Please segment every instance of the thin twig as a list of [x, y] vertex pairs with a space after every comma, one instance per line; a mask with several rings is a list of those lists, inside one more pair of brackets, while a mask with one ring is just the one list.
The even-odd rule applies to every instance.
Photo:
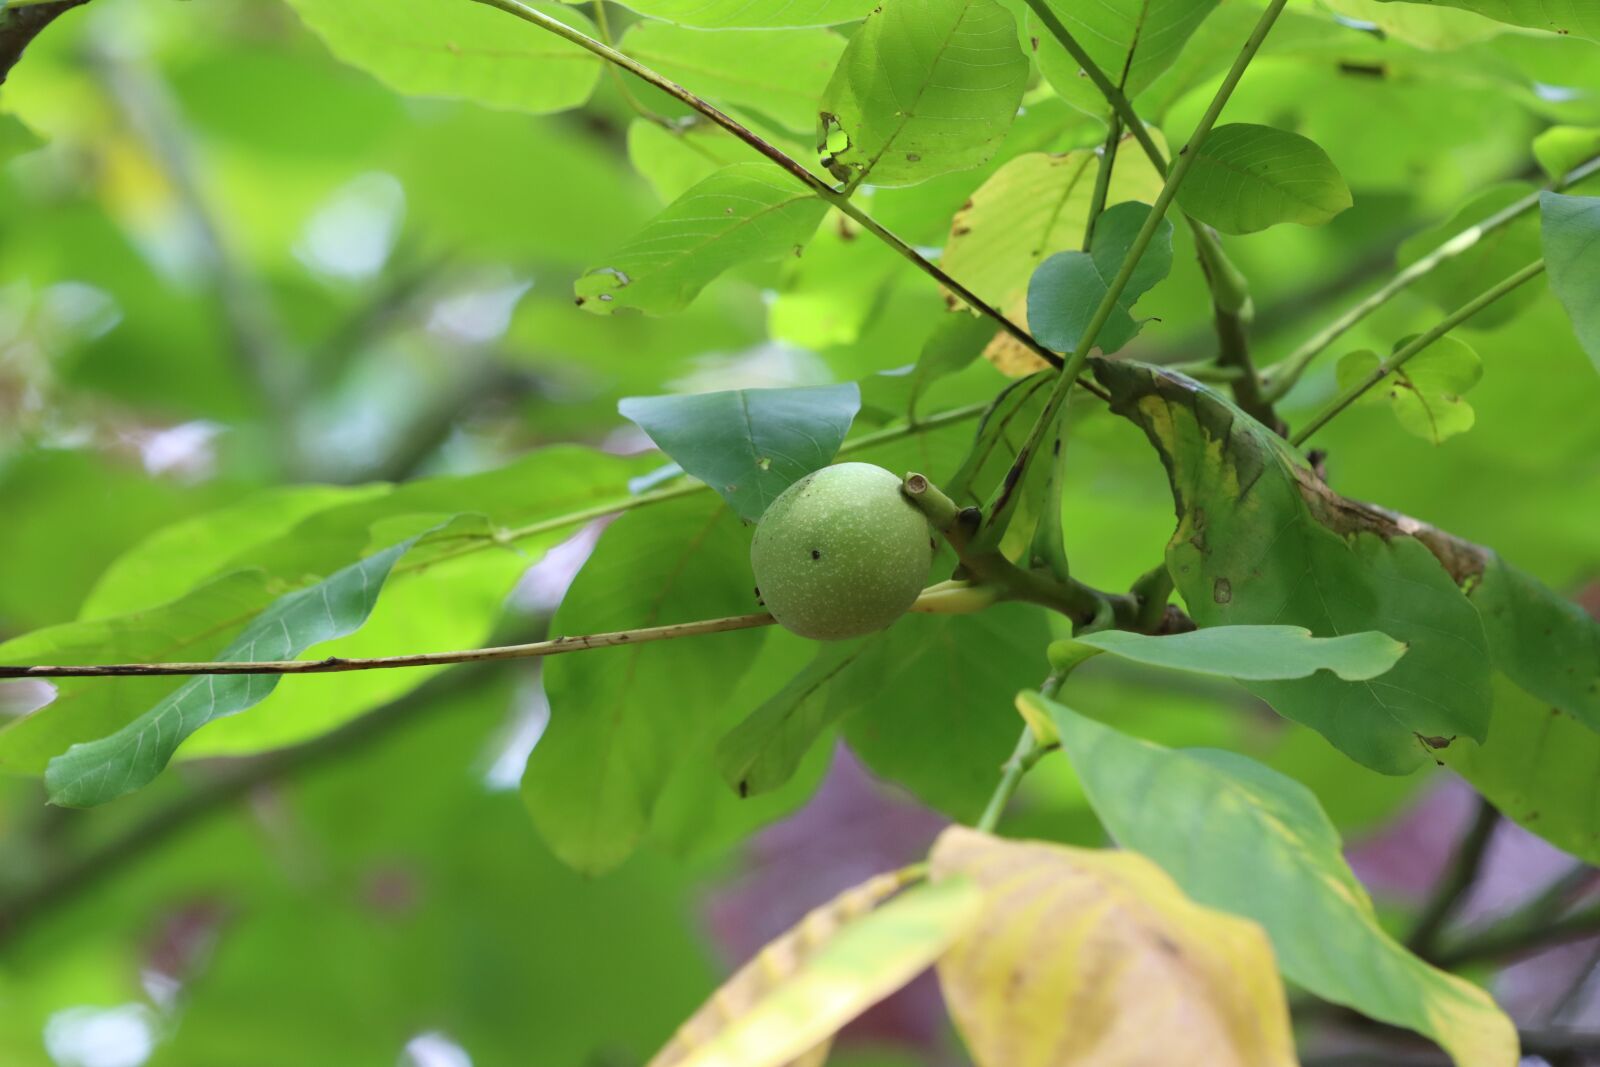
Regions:
[[[644, 105], [633, 92], [619, 68], [611, 64], [608, 68], [613, 81], [627, 106], [638, 116], [653, 124], [669, 130], [674, 130], [674, 123]], [[606, 0], [594, 0], [592, 6], [595, 24], [601, 40], [608, 47], [615, 47], [615, 41], [610, 29]]]
[[[771, 614], [763, 612], [602, 633], [566, 636], [533, 642], [441, 652], [353, 658], [331, 657], [318, 660], [230, 661], [58, 665], [0, 666], [0, 679], [117, 677], [328, 674], [536, 658], [609, 647], [628, 646], [769, 626], [777, 622]], [[964, 590], [952, 589], [947, 583], [929, 588], [909, 610], [945, 614], [974, 610], [986, 602], [954, 595]]]
[[569, 636], [528, 643], [443, 652], [360, 658], [331, 657], [319, 660], [183, 662], [143, 664], [35, 666], [0, 666], [0, 678], [56, 678], [145, 676], [323, 674], [542, 657], [599, 648], [633, 645], [772, 625], [775, 621], [769, 613], [750, 614], [597, 634]]
[[1062, 365], [1061, 357], [1040, 343], [1028, 332], [922, 255], [853, 203], [847, 194], [840, 192], [789, 155], [690, 90], [619, 51], [517, 0], [472, 0], [532, 23], [632, 74], [706, 117], [791, 175], [814, 194], [856, 222], [975, 311], [995, 322], [998, 327], [1033, 353], [1058, 368]]
[[4, 83], [11, 70], [21, 58], [28, 45], [54, 20], [68, 11], [86, 4], [90, 0], [53, 0], [53, 1], [0, 10], [0, 84]]
[[1361, 381], [1349, 388], [1318, 414], [1292, 438], [1292, 444], [1299, 446], [1378, 383], [1405, 364], [1408, 360], [1487, 307], [1528, 281], [1543, 273], [1546, 264], [1542, 258], [1510, 276], [1450, 314], [1429, 330], [1415, 338], [1382, 362]]
[[1450, 870], [1437, 887], [1432, 897], [1421, 913], [1406, 943], [1413, 952], [1425, 958], [1430, 954], [1441, 931], [1463, 903], [1468, 893], [1477, 881], [1488, 846], [1500, 818], [1499, 810], [1480, 796], [1471, 826], [1458, 845]]
[[1119, 115], [1114, 111], [1107, 119], [1107, 136], [1099, 155], [1094, 186], [1092, 192], [1081, 251], [1090, 252], [1097, 223], [1107, 204], [1111, 179], [1122, 134], [1122, 122]]
[[[1218, 363], [1240, 369], [1243, 373], [1233, 384], [1233, 393], [1242, 408], [1269, 427], [1280, 428], [1269, 399], [1262, 395], [1248, 347], [1249, 301], [1247, 281], [1227, 257], [1215, 232], [1208, 226], [1183, 213], [1194, 237], [1197, 251], [1212, 299], [1219, 350]], [[1121, 88], [1100, 68], [1044, 0], [1027, 0], [1028, 5], [1058, 43], [1064, 48], [1111, 106], [1113, 113], [1112, 125], [1124, 125], [1130, 130], [1159, 176], [1166, 180], [1171, 166]]]
[[1133, 240], [1126, 256], [1061, 372], [1054, 387], [1007, 477], [1014, 484], [1020, 484], [1027, 465], [1037, 453], [1074, 384], [1084, 368], [1101, 331], [1118, 306], [1118, 302], [1199, 152], [1202, 145], [1252, 60], [1286, 4], [1288, 0], [1271, 0], [1219, 87], [1186, 146], [1171, 169], [1142, 227]]
[[1003, 766], [1001, 779], [974, 828], [982, 832], [992, 833], [996, 828], [1007, 807], [1026, 774], [1041, 756], [1040, 747], [1029, 725], [1024, 725], [1013, 753]]
[[[1486, 236], [1504, 227], [1538, 206], [1541, 193], [1535, 192], [1518, 200], [1480, 222], [1451, 237], [1436, 249], [1399, 272], [1388, 282], [1325, 327], [1288, 356], [1262, 374], [1266, 395], [1269, 400], [1281, 399], [1296, 384], [1313, 361], [1341, 337], [1413, 283], [1475, 246]], [[1600, 156], [1574, 169], [1547, 188], [1559, 191], [1600, 172]]]
[[1457, 944], [1445, 947], [1435, 954], [1433, 962], [1443, 968], [1455, 968], [1478, 961], [1514, 959], [1554, 945], [1590, 938], [1600, 933], [1600, 905], [1593, 905], [1543, 924], [1519, 929], [1496, 927], [1479, 935], [1466, 937]]
[[[1001, 778], [974, 827], [980, 832], [993, 833], [1026, 775], [1048, 751], [1034, 735], [1031, 724], [1025, 723], [1011, 756], [1002, 767]], [[1066, 678], [1062, 673], [1052, 672], [1040, 686], [1040, 691], [1046, 698], [1054, 698]]]
[[[494, 547], [515, 543], [528, 538], [575, 527], [610, 516], [708, 491], [711, 487], [697, 480], [689, 480], [680, 484], [649, 491], [487, 535], [463, 538], [462, 547], [432, 556], [425, 565], [433, 566], [440, 562]], [[926, 418], [866, 434], [846, 442], [838, 451], [841, 456], [978, 417], [989, 408], [987, 403], [977, 403], [940, 412]], [[409, 565], [401, 563], [401, 572]]]

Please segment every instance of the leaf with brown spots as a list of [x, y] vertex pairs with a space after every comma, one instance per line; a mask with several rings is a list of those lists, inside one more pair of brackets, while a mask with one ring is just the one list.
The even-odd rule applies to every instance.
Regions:
[[1490, 649], [1478, 613], [1457, 584], [1486, 562], [1480, 549], [1333, 494], [1279, 438], [1215, 392], [1181, 375], [1129, 362], [1097, 360], [1096, 375], [1112, 394], [1114, 410], [1140, 425], [1161, 456], [1173, 490], [1179, 524], [1167, 548], [1167, 565], [1197, 625], [1300, 625], [1321, 638], [1372, 630], [1386, 634], [1409, 647], [1401, 662], [1378, 679], [1346, 681], [1325, 672], [1300, 680], [1247, 683], [1276, 710], [1319, 731], [1347, 755], [1383, 773], [1404, 774], [1433, 760], [1433, 751], [1416, 736], [1484, 739], [1490, 714]]

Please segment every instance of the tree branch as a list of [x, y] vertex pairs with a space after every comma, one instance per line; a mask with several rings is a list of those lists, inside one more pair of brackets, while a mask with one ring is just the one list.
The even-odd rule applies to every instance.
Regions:
[[[602, 648], [636, 645], [768, 626], [777, 622], [771, 614], [763, 612], [595, 634], [566, 636], [533, 642], [442, 652], [354, 658], [333, 657], [317, 660], [169, 662], [86, 665], [0, 665], [0, 679], [324, 674], [538, 658]], [[967, 588], [946, 583], [927, 588], [909, 611], [946, 614], [979, 610], [993, 600], [966, 596]]]
[[686, 88], [623, 53], [517, 0], [472, 0], [534, 24], [635, 75], [715, 123], [791, 175], [814, 194], [842, 212], [980, 314], [994, 321], [998, 327], [1026, 348], [1055, 367], [1063, 366], [1061, 357], [1040, 343], [1028, 332], [923, 256], [852, 202], [847, 194], [840, 192], [791, 157], [730, 116]]
[[1418, 955], [1427, 958], [1446, 923], [1455, 913], [1478, 878], [1488, 846], [1501, 815], [1486, 799], [1479, 796], [1473, 822], [1459, 844], [1448, 874], [1438, 885], [1433, 896], [1420, 915], [1406, 943], [1408, 948]]
[[61, 15], [72, 9], [86, 4], [90, 0], [51, 0], [47, 2], [0, 10], [0, 84], [3, 84], [27, 47], [41, 31]]
[[[1476, 245], [1490, 234], [1504, 227], [1538, 206], [1541, 193], [1536, 192], [1522, 198], [1486, 219], [1451, 237], [1436, 249], [1396, 274], [1392, 279], [1313, 336], [1287, 357], [1263, 373], [1263, 384], [1269, 400], [1282, 399], [1298, 381], [1315, 358], [1346, 333], [1413, 283]], [[1559, 191], [1600, 172], [1600, 156], [1576, 168], [1547, 188]]]
[[[1252, 314], [1247, 281], [1227, 257], [1213, 229], [1183, 213], [1194, 237], [1198, 255], [1212, 297], [1215, 326], [1219, 345], [1218, 364], [1241, 372], [1231, 382], [1235, 398], [1241, 407], [1268, 427], [1278, 428], [1280, 424], [1272, 410], [1271, 401], [1262, 394], [1248, 347], [1248, 328]], [[1126, 124], [1159, 175], [1165, 180], [1169, 175], [1169, 163], [1124, 93], [1097, 64], [1056, 15], [1045, 0], [1026, 0], [1029, 7], [1078, 65], [1113, 109], [1112, 129]]]
[[1037, 453], [1074, 384], [1084, 368], [1100, 332], [1108, 321], [1185, 177], [1224, 107], [1288, 0], [1270, 0], [1245, 44], [1241, 49], [1175, 164], [1171, 168], [1142, 227], [1132, 242], [1125, 258], [1061, 372], [1054, 388], [1006, 478], [1019, 485], [1029, 462]]
[[1546, 921], [1531, 908], [1519, 912], [1509, 919], [1463, 937], [1435, 952], [1430, 959], [1442, 968], [1456, 968], [1473, 962], [1512, 959], [1552, 946], [1600, 935], [1600, 903]]
[[1450, 314], [1429, 330], [1415, 338], [1378, 365], [1368, 376], [1339, 396], [1293, 437], [1291, 443], [1300, 446], [1319, 429], [1347, 408], [1371, 388], [1414, 356], [1494, 302], [1545, 271], [1545, 264], [1542, 258], [1510, 276]]
[[181, 662], [145, 664], [0, 666], [0, 678], [62, 678], [215, 675], [298, 675], [409, 668], [542, 657], [592, 649], [645, 643], [766, 626], [776, 622], [768, 612], [596, 634], [561, 637], [537, 642], [445, 652], [359, 658], [330, 657], [320, 660]]

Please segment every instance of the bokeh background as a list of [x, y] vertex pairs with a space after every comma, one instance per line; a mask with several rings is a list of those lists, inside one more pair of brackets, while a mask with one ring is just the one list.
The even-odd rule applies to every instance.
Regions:
[[[557, 441], [633, 455], [649, 444], [615, 412], [624, 395], [861, 380], [866, 428], [896, 414], [876, 406], [945, 312], [929, 280], [833, 217], [803, 258], [734, 271], [674, 319], [600, 318], [574, 307], [570, 284], [686, 185], [697, 149], [638, 116], [680, 113], [666, 98], [606, 75], [587, 107], [543, 117], [403, 96], [333, 59], [286, 5], [257, 0], [94, 0], [45, 32], [0, 89], [0, 640], [93, 615], [106, 568], [158, 529], [296, 483], [346, 487], [491, 470]], [[333, 733], [241, 759], [189, 758], [140, 796], [88, 813], [46, 808], [36, 779], [0, 776], [0, 1063], [22, 1067], [527, 1064], [614, 1067], [641, 1063], [732, 967], [816, 904], [869, 874], [918, 859], [946, 819], [839, 748], [812, 759], [800, 785], [754, 812], [662, 826], [618, 872], [586, 879], [552, 858], [520, 805], [516, 783], [550, 713], [535, 667], [509, 665], [407, 681]], [[1229, 107], [1228, 118], [1296, 128], [1326, 148], [1355, 190], [1355, 207], [1322, 229], [1280, 228], [1228, 244], [1255, 289], [1260, 361], [1270, 363], [1386, 276], [1406, 239], [1449, 224], [1484, 191], [1538, 180], [1530, 139], [1549, 124], [1600, 125], [1600, 46], [1459, 18], [1449, 39], [1370, 22], [1390, 5], [1296, 3]], [[1492, 546], [1555, 587], [1600, 605], [1600, 380], [1542, 287], [1466, 332], [1485, 362], [1474, 430], [1439, 447], [1401, 432], [1383, 407], [1353, 409], [1319, 437], [1331, 483]], [[1471, 793], [1443, 771], [1394, 780], [1367, 772], [1233, 688], [1095, 662], [1074, 683], [1077, 706], [1165, 744], [1238, 747], [1307, 783], [1345, 833], [1354, 866], [1391, 918], [1426, 900], [1477, 813]], [[1099, 411], [1075, 416], [1066, 527], [1075, 573], [1119, 589], [1159, 559], [1173, 516], [1162, 471], [1138, 431]], [[395, 653], [540, 632], [601, 532], [597, 525], [540, 555], [501, 554], [383, 631]], [[1482, 975], [1523, 1025], [1600, 1025], [1599, 941], [1572, 943]], [[926, 978], [852, 1026], [835, 1061], [847, 1067], [965, 1062]], [[1487, 923], [1560, 880], [1572, 900], [1589, 892], [1587, 869], [1523, 829], [1500, 823], [1460, 923]], [[1126, 354], [1169, 364], [1208, 357], [1212, 342], [1204, 286], [1181, 228], [1176, 271], [1140, 303], [1153, 320]], [[1064, 760], [1052, 759], [1028, 780], [1007, 831], [1093, 845], [1105, 840]], [[868, 196], [873, 214], [929, 251], [991, 167]], [[1100, 126], [1045, 93], [1032, 94], [1003, 154], [1097, 144]], [[1175, 143], [1199, 116], [1218, 71], [1191, 63], [1164, 81], [1155, 115]], [[1397, 299], [1341, 347], [1382, 349], [1439, 315], [1428, 291]], [[1515, 226], [1471, 268], [1484, 285], [1537, 254], [1537, 231]], [[1005, 381], [984, 362], [936, 386], [925, 411], [984, 399]], [[1282, 410], [1292, 424], [1333, 395], [1333, 358], [1317, 366]], [[44, 685], [0, 685], [0, 719], [19, 720], [54, 694]], [[774, 639], [754, 688], [804, 663], [803, 646]], [[326, 694], [312, 677], [278, 701], [314, 723]], [[1227, 0], [1203, 31], [1224, 40], [1258, 5]], [[812, 132], [791, 116], [742, 113], [798, 145]], [[958, 459], [970, 427], [939, 445]], [[633, 16], [607, 8], [619, 33]]]

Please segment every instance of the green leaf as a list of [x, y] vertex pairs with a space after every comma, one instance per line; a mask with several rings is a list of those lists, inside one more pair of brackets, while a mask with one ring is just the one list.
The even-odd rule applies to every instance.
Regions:
[[1057, 642], [1051, 646], [1052, 663], [1059, 654], [1057, 646], [1086, 647], [1147, 665], [1240, 679], [1273, 680], [1304, 678], [1325, 669], [1350, 682], [1371, 679], [1388, 672], [1406, 651], [1405, 646], [1384, 634], [1372, 631], [1319, 639], [1302, 627], [1266, 625], [1246, 626], [1219, 626], [1182, 634], [1150, 636], [1127, 631], [1106, 631]]
[[[1028, 280], [1040, 263], [1054, 253], [1081, 249], [1096, 176], [1098, 153], [1084, 148], [1061, 154], [1027, 153], [1007, 162], [976, 190], [953, 219], [940, 266], [992, 305], [1008, 310], [1026, 294]], [[1153, 202], [1163, 182], [1146, 156], [1131, 141], [1125, 141], [1116, 156], [1107, 196], [1110, 206], [1126, 201]]]
[[863, 19], [873, 8], [875, 0], [628, 0], [626, 6], [639, 13], [671, 23], [709, 29], [829, 26]]
[[1038, 672], [1045, 666], [1038, 650], [1047, 636], [1039, 610], [1008, 604], [976, 615], [908, 615], [887, 630], [856, 641], [825, 644], [810, 664], [727, 735], [718, 746], [717, 761], [724, 778], [740, 795], [756, 795], [775, 789], [790, 779], [804, 756], [830, 727], [843, 719], [850, 744], [875, 772], [903, 784], [928, 803], [959, 817], [975, 817], [993, 786], [995, 770], [1014, 742], [1014, 724], [1004, 716], [984, 714], [983, 708], [1005, 705], [1017, 672]]
[[[154, 780], [183, 741], [212, 720], [244, 711], [266, 697], [281, 679], [274, 675], [224, 675], [193, 677], [119, 732], [96, 741], [76, 744], [50, 762], [44, 779], [52, 803], [74, 807], [93, 807], [134, 791]], [[295, 659], [314, 645], [354, 632], [364, 624], [395, 564], [425, 537], [405, 540], [339, 571], [315, 585], [281, 597], [255, 619], [219, 654], [219, 660], [237, 662]]]
[[978, 917], [984, 894], [967, 878], [952, 877], [910, 888], [881, 907], [844, 924], [774, 987], [763, 991], [753, 1005], [730, 1020], [716, 1035], [685, 1058], [668, 1061], [678, 1067], [782, 1067], [826, 1040], [857, 1015], [910, 981], [940, 956]]
[[1409, 2], [1450, 7], [1473, 12], [1501, 22], [1550, 32], [1561, 35], [1574, 34], [1600, 42], [1600, 11], [1586, 0], [1385, 0], [1385, 2]]
[[390, 487], [375, 485], [361, 487], [305, 486], [271, 488], [252, 495], [234, 505], [162, 528], [117, 559], [101, 575], [79, 613], [81, 619], [105, 618], [132, 612], [178, 598], [210, 576], [223, 572], [250, 547], [282, 538], [308, 517], [341, 505], [353, 504], [383, 496]]
[[1382, 678], [1350, 683], [1323, 672], [1300, 681], [1256, 682], [1247, 686], [1282, 714], [1312, 727], [1357, 761], [1388, 774], [1406, 773], [1430, 759], [1433, 750], [1459, 736], [1483, 739], [1490, 714], [1488, 645], [1477, 613], [1437, 558], [1420, 540], [1368, 522], [1331, 502], [1330, 492], [1280, 439], [1215, 393], [1183, 377], [1133, 363], [1098, 360], [1094, 371], [1113, 396], [1113, 409], [1143, 428], [1167, 467], [1180, 521], [1167, 548], [1167, 566], [1198, 625], [1293, 624], [1327, 637], [1375, 629], [1407, 645], [1408, 653]]
[[749, 147], [720, 127], [707, 123], [668, 127], [640, 117], [628, 126], [627, 147], [629, 159], [635, 170], [650, 183], [662, 202], [671, 203], [696, 184], [722, 169], [751, 159]]
[[852, 185], [865, 181], [882, 186], [911, 185], [948, 172], [980, 166], [994, 154], [1015, 118], [1030, 66], [1019, 45], [1012, 16], [996, 0], [897, 0], [877, 7], [850, 41], [822, 99], [818, 141], [824, 163], [839, 181]]
[[1600, 369], [1600, 302], [1595, 301], [1595, 293], [1600, 290], [1600, 224], [1600, 197], [1577, 197], [1545, 192], [1541, 194], [1542, 242], [1552, 286], [1572, 322], [1579, 341]]
[[688, 395], [626, 398], [618, 404], [621, 414], [638, 424], [650, 438], [688, 473], [707, 483], [745, 519], [756, 521], [776, 497], [798, 479], [827, 465], [834, 457], [860, 407], [860, 388], [853, 383], [783, 389], [753, 389]]
[[1190, 215], [1229, 235], [1254, 233], [1284, 222], [1321, 226], [1352, 205], [1351, 194], [1336, 166], [1323, 149], [1304, 136], [1274, 127], [1239, 123], [1219, 126], [1203, 142], [1177, 197], [1179, 206]]
[[[1219, 0], [1104, 0], [1091, 4], [1051, 0], [1047, 5], [1098, 66], [1132, 100], [1172, 64], [1206, 16], [1218, 6]], [[1030, 12], [1027, 21], [1028, 38], [1039, 41], [1037, 48], [1041, 72], [1061, 96], [1075, 107], [1101, 118], [1108, 108], [1098, 91], [1038, 17]]]
[[1600, 734], [1574, 713], [1530, 694], [1504, 675], [1497, 673], [1494, 679], [1494, 706], [1488, 740], [1481, 744], [1463, 740], [1439, 752], [1438, 759], [1459, 774], [1508, 817], [1559, 848], [1590, 863], [1600, 863], [1600, 793], [1593, 785], [1600, 777]]
[[[1061, 252], [1047, 259], [1034, 271], [1028, 286], [1028, 322], [1035, 337], [1050, 348], [1063, 352], [1074, 351], [1091, 319], [1108, 292], [1152, 208], [1141, 203], [1124, 203], [1106, 210], [1097, 222], [1090, 252]], [[1131, 317], [1130, 310], [1139, 297], [1168, 274], [1172, 261], [1172, 223], [1164, 218], [1124, 289], [1117, 297], [1115, 308], [1093, 342], [1104, 353], [1115, 353], [1138, 333], [1142, 324]]]
[[1504, 27], [1491, 20], [1463, 10], [1450, 10], [1430, 4], [1424, 7], [1408, 3], [1393, 3], [1388, 0], [1322, 0], [1323, 5], [1339, 15], [1375, 26], [1385, 37], [1428, 50], [1449, 51], [1506, 33]]
[[1496, 667], [1537, 698], [1559, 708], [1600, 733], [1600, 624], [1581, 606], [1559, 595], [1526, 573], [1495, 556], [1469, 589], [1469, 597], [1480, 613]]
[[[1413, 289], [1433, 302], [1441, 311], [1454, 311], [1542, 255], [1537, 221], [1529, 212], [1487, 234], [1470, 238], [1470, 244], [1413, 283]], [[1398, 266], [1407, 267], [1449, 242], [1459, 247], [1462, 234], [1533, 191], [1533, 186], [1525, 181], [1500, 184], [1472, 198], [1446, 221], [1412, 236], [1401, 244], [1396, 257]], [[1475, 328], [1493, 329], [1509, 322], [1539, 299], [1540, 286], [1522, 286], [1480, 311], [1471, 320]]]
[[884, 301], [884, 294], [896, 273], [905, 270], [908, 264], [891, 248], [866, 234], [856, 222], [832, 209], [801, 257], [785, 263], [779, 292], [768, 309], [768, 332], [771, 338], [815, 351], [856, 343]]
[[710, 32], [644, 21], [630, 28], [621, 41], [620, 50], [715, 103], [750, 109], [791, 130], [809, 132], [816, 122], [817, 104], [846, 45], [844, 38], [827, 29], [794, 29], [752, 30], [738, 33]]
[[[515, 573], [573, 530], [561, 517], [630, 501], [629, 480], [657, 465], [653, 457], [617, 457], [586, 448], [559, 446], [539, 450], [494, 471], [348, 489], [267, 490], [236, 505], [174, 524], [133, 547], [106, 572], [83, 613], [118, 612], [28, 633], [0, 646], [0, 660], [10, 662], [104, 663], [210, 659], [276, 596], [310, 585], [361, 558], [464, 512], [483, 514], [490, 525], [458, 525], [444, 558], [423, 567], [402, 564], [365, 627], [332, 647], [341, 655], [388, 654], [398, 649], [467, 647], [484, 637]], [[426, 679], [432, 668], [283, 679], [256, 714], [222, 719], [185, 743], [178, 757], [279, 747], [318, 734]], [[69, 745], [114, 733], [173, 689], [170, 678], [63, 679], [53, 705], [0, 729], [0, 767], [34, 775]], [[497, 541], [497, 531], [548, 524], [548, 529], [518, 537], [512, 552]], [[320, 496], [332, 506], [314, 509]]]
[[[579, 106], [589, 98], [599, 78], [601, 61], [585, 50], [546, 31], [485, 6], [451, 0], [411, 0], [403, 5], [386, 0], [287, 0], [339, 59], [370, 73], [395, 90], [405, 94], [469, 100], [489, 106], [538, 113], [556, 112]], [[528, 5], [593, 37], [596, 29], [588, 18], [568, 5], [533, 2]]]
[[0, 113], [0, 167], [14, 158], [42, 147], [46, 143], [15, 115]]
[[761, 704], [803, 670], [813, 656], [837, 643], [818, 644], [778, 628], [769, 629], [759, 654], [719, 713], [706, 721], [696, 734], [693, 749], [685, 754], [656, 802], [649, 833], [650, 841], [686, 859], [714, 858], [739, 844], [761, 828], [793, 812], [809, 800], [832, 765], [835, 746], [826, 743], [813, 745], [800, 756], [784, 784], [759, 795], [740, 795], [727, 786], [719, 753], [726, 732], [736, 727], [750, 707]]
[[836, 722], [871, 697], [881, 679], [882, 658], [874, 650], [888, 639], [882, 633], [851, 641], [821, 643], [814, 658], [781, 689], [757, 708], [718, 743], [716, 759], [723, 778], [742, 797], [761, 795], [786, 784], [819, 737]]
[[1312, 794], [1298, 783], [1238, 753], [1216, 750], [1171, 750], [1127, 736], [1033, 693], [1018, 698], [1051, 718], [1094, 808], [1118, 843], [1156, 861], [1195, 901], [1256, 920], [1267, 930], [1284, 974], [1322, 999], [1353, 1008], [1374, 1019], [1416, 1030], [1444, 1047], [1460, 1067], [1504, 1067], [1516, 1060], [1517, 1040], [1513, 1025], [1482, 989], [1419, 960], [1384, 931], [1367, 894], [1343, 858], [1341, 839]]
[[774, 164], [744, 163], [724, 168], [698, 183], [662, 211], [608, 260], [605, 266], [589, 270], [573, 286], [580, 306], [602, 315], [626, 308], [652, 313], [670, 313], [687, 307], [704, 287], [724, 271], [742, 263], [797, 253], [816, 229], [827, 206]]
[[[543, 676], [552, 711], [549, 725], [529, 759], [522, 782], [522, 796], [540, 833], [563, 862], [588, 873], [606, 872], [628, 857], [650, 824], [654, 807], [676, 768], [761, 649], [763, 630], [743, 630], [685, 640], [593, 650], [549, 660]], [[624, 515], [608, 528], [569, 591], [551, 624], [553, 634], [578, 634], [611, 631], [747, 613], [757, 609], [748, 563], [750, 531], [719, 500], [699, 495]]]
[[1554, 126], [1543, 131], [1533, 139], [1532, 150], [1535, 158], [1552, 181], [1558, 181], [1578, 166], [1600, 155], [1600, 127]]
[[952, 313], [941, 320], [923, 347], [911, 374], [908, 402], [909, 412], [914, 419], [918, 400], [935, 381], [963, 370], [981, 355], [985, 346], [994, 335], [995, 325], [988, 319], [964, 313]]
[[[1482, 374], [1482, 362], [1474, 350], [1463, 341], [1446, 335], [1416, 354], [1361, 397], [1366, 402], [1388, 402], [1403, 429], [1435, 444], [1472, 428], [1476, 415], [1462, 395], [1476, 385]], [[1341, 391], [1365, 381], [1382, 363], [1375, 352], [1364, 350], [1348, 353], [1338, 364], [1337, 379]], [[1408, 337], [1396, 342], [1396, 351], [1414, 338]]]
[[1046, 612], [1030, 605], [1003, 604], [971, 615], [910, 614], [895, 624], [873, 651], [882, 682], [843, 722], [843, 733], [851, 747], [873, 773], [906, 788], [926, 804], [962, 821], [976, 820], [993, 790], [999, 769], [1016, 743], [1016, 722], [1009, 710], [1020, 678], [1041, 677], [1047, 668], [1043, 651], [1049, 635]]
[[[9, 663], [53, 663], [154, 662], [177, 659], [213, 659], [235, 630], [272, 603], [274, 593], [265, 574], [252, 570], [235, 572], [201, 585], [169, 603], [114, 617], [74, 622], [37, 630], [0, 644], [0, 660]], [[41, 774], [49, 760], [77, 741], [87, 741], [123, 727], [133, 715], [161, 700], [175, 685], [171, 678], [112, 677], [100, 679], [60, 680], [56, 701], [31, 716], [7, 723], [0, 731], [0, 767], [14, 774]]]

